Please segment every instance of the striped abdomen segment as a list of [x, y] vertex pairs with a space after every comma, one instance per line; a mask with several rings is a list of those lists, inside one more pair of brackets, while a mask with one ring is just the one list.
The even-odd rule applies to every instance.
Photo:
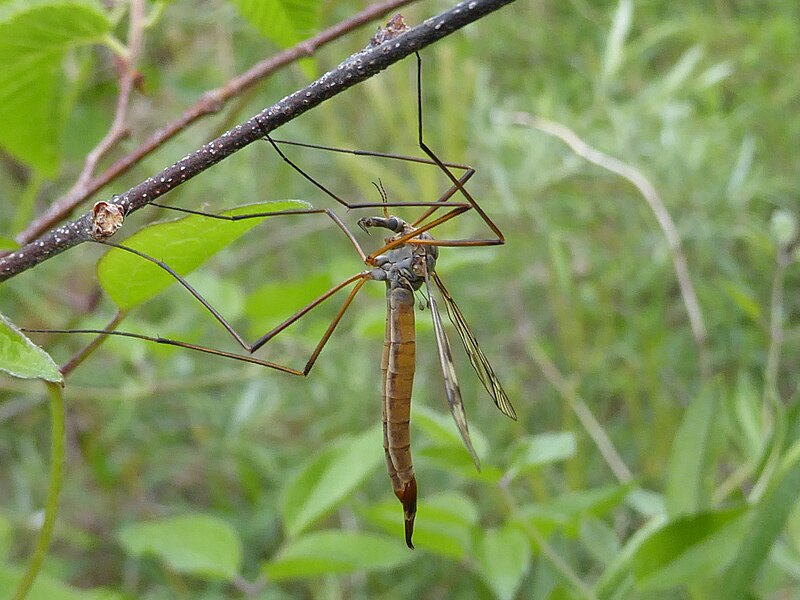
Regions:
[[388, 472], [396, 495], [403, 506], [405, 522], [405, 538], [408, 546], [413, 549], [412, 538], [417, 499], [417, 489], [410, 449], [410, 434], [409, 427], [411, 398], [415, 366], [415, 328], [413, 291], [396, 285], [388, 285], [387, 290], [387, 324], [381, 368], [383, 379], [383, 407], [382, 414], [384, 437], [384, 446]]

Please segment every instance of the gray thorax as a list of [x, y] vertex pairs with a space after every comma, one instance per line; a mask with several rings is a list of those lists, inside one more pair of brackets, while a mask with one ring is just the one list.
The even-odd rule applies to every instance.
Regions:
[[[432, 245], [422, 244], [415, 244], [411, 241], [390, 249], [383, 254], [376, 256], [373, 269], [370, 274], [371, 278], [378, 281], [386, 281], [388, 289], [401, 287], [415, 291], [421, 287], [425, 280], [426, 273], [433, 272], [438, 254], [438, 248]], [[370, 227], [383, 227], [393, 231], [397, 234], [387, 239], [388, 243], [415, 230], [413, 227], [401, 219], [394, 217], [368, 217], [359, 220], [359, 225], [365, 230]], [[434, 238], [426, 232], [422, 232], [416, 239], [430, 240]]]

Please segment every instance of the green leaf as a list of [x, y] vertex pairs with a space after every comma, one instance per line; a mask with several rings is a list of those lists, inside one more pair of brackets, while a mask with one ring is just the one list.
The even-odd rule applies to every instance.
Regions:
[[[458, 455], [463, 458], [462, 463], [473, 465], [455, 424], [449, 414], [438, 413], [423, 405], [418, 403], [414, 406], [412, 417], [415, 426], [425, 432], [435, 446], [459, 449]], [[485, 456], [488, 445], [486, 438], [474, 425], [470, 425], [469, 432], [479, 458]], [[475, 471], [474, 466], [470, 469]]]
[[245, 299], [245, 292], [240, 284], [233, 280], [220, 278], [211, 273], [204, 271], [198, 271], [186, 276], [187, 281], [196, 289], [203, 291], [203, 295], [213, 306], [224, 307], [225, 317], [231, 321], [241, 318], [244, 311]]
[[22, 161], [48, 174], [54, 173], [57, 163], [57, 145], [63, 122], [58, 113], [58, 98], [61, 88], [61, 62], [66, 51], [71, 47], [99, 42], [112, 28], [112, 24], [104, 10], [98, 3], [87, 0], [13, 0], [0, 6], [0, 84], [0, 145]]
[[[656, 591], [679, 587], [698, 580], [705, 579], [722, 569], [734, 556], [736, 547], [744, 532], [748, 511], [745, 506], [730, 509], [703, 513], [673, 520], [652, 533], [640, 546], [632, 557], [631, 566], [638, 589], [645, 591]], [[724, 593], [721, 598], [732, 598]]]
[[734, 561], [727, 570], [723, 579], [723, 588], [721, 597], [733, 599], [746, 597], [760, 569], [777, 538], [781, 535], [791, 511], [797, 504], [797, 499], [800, 495], [800, 443], [796, 443], [787, 453], [782, 465], [773, 478], [768, 490], [753, 509], [753, 515], [748, 527], [747, 534], [739, 547]]
[[531, 436], [527, 436], [517, 443], [511, 453], [509, 473], [512, 477], [531, 472], [542, 465], [566, 460], [574, 456], [577, 446], [575, 435], [571, 432], [548, 432]]
[[620, 544], [614, 529], [603, 521], [595, 518], [584, 518], [581, 523], [580, 528], [580, 538], [583, 545], [599, 564], [608, 565], [613, 558], [617, 555], [620, 549]]
[[480, 538], [477, 544], [475, 559], [475, 568], [477, 572], [498, 599], [505, 600], [513, 598], [523, 579], [530, 567], [530, 546], [526, 537], [522, 532], [512, 527], [507, 526], [501, 529], [489, 529]]
[[[124, 600], [122, 595], [100, 588], [83, 590], [70, 587], [46, 572], [40, 572], [24, 600]], [[0, 591], [5, 593], [15, 589], [23, 574], [23, 568], [13, 567], [0, 563]], [[8, 596], [2, 595], [4, 600]]]
[[555, 529], [564, 529], [569, 533], [577, 533], [582, 519], [587, 516], [598, 517], [608, 512], [621, 504], [627, 495], [630, 485], [610, 485], [582, 491], [569, 492], [561, 495], [546, 505], [531, 504], [520, 508], [515, 514], [515, 519], [521, 519], [529, 522], [530, 526], [537, 527], [545, 535]]
[[682, 514], [692, 514], [708, 507], [713, 483], [713, 443], [719, 403], [716, 391], [712, 386], [705, 386], [693, 400], [686, 411], [674, 439], [668, 467], [668, 479], [666, 493], [666, 504], [668, 514], [673, 517]]
[[[181, 275], [186, 275], [261, 222], [264, 218], [255, 218], [229, 222], [197, 215], [193, 215], [180, 219], [147, 226], [127, 239], [123, 244], [164, 262]], [[106, 292], [122, 310], [128, 310], [156, 296], [176, 281], [171, 275], [151, 262], [125, 251], [113, 249], [100, 259], [97, 268], [98, 280]], [[259, 213], [265, 213], [308, 208], [308, 204], [302, 201], [289, 200], [246, 205], [220, 213], [226, 216]]]
[[[800, 503], [795, 503], [795, 504], [787, 521], [786, 530], [788, 541], [787, 545], [791, 552], [792, 552], [797, 556], [800, 549]], [[2, 525], [0, 525], [0, 530], [2, 529]]]
[[613, 600], [631, 597], [634, 581], [631, 565], [633, 558], [644, 543], [657, 531], [664, 525], [665, 521], [663, 517], [659, 516], [650, 520], [637, 530], [627, 541], [621, 551], [614, 556], [610, 565], [596, 582], [595, 589], [596, 596], [601, 600]]
[[756, 323], [760, 322], [763, 317], [763, 313], [761, 304], [754, 296], [753, 290], [745, 289], [740, 283], [731, 281], [723, 281], [721, 287], [739, 309], [743, 313]]
[[347, 531], [332, 530], [315, 532], [296, 538], [285, 545], [272, 560], [263, 565], [262, 570], [271, 582], [327, 574], [339, 574], [357, 571], [373, 571], [394, 568], [410, 561], [415, 555], [403, 546], [402, 541], [375, 534]]
[[553, 506], [563, 514], [573, 519], [587, 515], [599, 517], [620, 505], [625, 498], [630, 488], [630, 485], [610, 485], [584, 490], [564, 493], [553, 501]]
[[295, 44], [315, 32], [320, 22], [322, 4], [316, 0], [232, 0], [244, 17], [259, 30], [259, 32], [279, 46], [285, 48]]
[[355, 438], [348, 440], [312, 457], [302, 466], [297, 474], [285, 489], [281, 504], [281, 510], [288, 536], [293, 537], [301, 533], [311, 525], [334, 509], [383, 462], [382, 431], [380, 427], [373, 427]]
[[663, 495], [654, 491], [649, 490], [642, 488], [631, 489], [625, 500], [627, 504], [642, 516], [647, 518], [656, 517], [666, 517], [666, 509]]
[[[417, 547], [443, 556], [461, 558], [466, 555], [471, 545], [472, 534], [478, 521], [478, 511], [472, 499], [461, 493], [453, 491], [423, 497], [419, 505], [415, 529], [415, 543]], [[400, 515], [399, 504], [397, 502], [395, 526], [399, 530], [400, 524], [397, 519]]]
[[18, 243], [12, 238], [4, 236], [0, 236], [0, 250], [14, 250], [20, 247]]
[[49, 355], [20, 332], [13, 324], [0, 313], [0, 370], [4, 371], [15, 377], [27, 379], [41, 379], [56, 383], [62, 383], [63, 379], [56, 364]]
[[128, 553], [135, 556], [152, 555], [167, 563], [172, 570], [209, 579], [231, 580], [239, 574], [242, 560], [242, 548], [240, 539], [236, 531], [228, 523], [210, 515], [194, 514], [154, 521], [131, 524], [121, 529], [118, 535], [121, 544]]
[[[321, 295], [332, 287], [334, 283], [330, 275], [326, 273], [316, 273], [307, 275], [297, 281], [266, 282], [248, 295], [245, 301], [245, 312], [248, 318], [248, 326], [252, 335], [258, 337], [276, 325], [276, 317], [282, 320], [287, 317], [292, 311], [304, 306]], [[315, 331], [314, 341], [318, 341], [331, 319], [319, 317], [312, 311], [302, 321], [304, 326], [308, 318], [313, 323], [321, 325], [321, 331]]]
[[738, 378], [734, 395], [733, 413], [741, 435], [737, 436], [736, 442], [743, 448], [747, 457], [754, 460], [758, 459], [768, 444], [767, 428], [764, 423], [764, 414], [761, 395], [751, 377], [744, 370]]
[[529, 504], [519, 508], [514, 514], [514, 520], [523, 522], [537, 530], [540, 535], [547, 537], [556, 530], [568, 528], [571, 524], [571, 516], [566, 514], [555, 506], [551, 504], [545, 505], [533, 504]]
[[[439, 494], [422, 496], [419, 502], [417, 517], [415, 523], [414, 541], [415, 547], [450, 559], [463, 559], [471, 547], [473, 535], [478, 518], [478, 512], [473, 501], [468, 497], [458, 492], [445, 492]], [[371, 506], [362, 511], [368, 520], [401, 540], [403, 530], [402, 509], [398, 501], [393, 501]]]
[[699, 44], [687, 49], [676, 62], [669, 71], [661, 75], [657, 82], [650, 85], [648, 91], [662, 97], [669, 97], [685, 87], [689, 79], [695, 71], [704, 55], [704, 50]]

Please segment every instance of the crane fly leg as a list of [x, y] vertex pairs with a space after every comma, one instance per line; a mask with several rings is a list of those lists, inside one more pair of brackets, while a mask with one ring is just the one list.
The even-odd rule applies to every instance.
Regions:
[[[276, 145], [289, 145], [331, 152], [388, 159], [427, 165], [439, 166], [436, 161], [426, 158], [364, 150], [340, 148], [290, 140], [276, 139], [269, 136], [264, 137], [271, 143], [283, 160], [302, 176], [342, 205], [350, 209], [379, 208], [383, 206], [417, 206], [428, 207], [430, 212], [435, 211], [443, 202], [447, 202], [475, 173], [475, 169], [465, 164], [450, 162], [442, 162], [447, 168], [466, 171], [457, 179], [461, 186], [453, 185], [435, 201], [427, 201], [411, 202], [405, 201], [391, 202], [349, 203], [326, 188], [286, 156]], [[469, 206], [465, 201], [464, 206]]]
[[[459, 189], [456, 185], [435, 201], [395, 201], [369, 202], [351, 203], [335, 193], [308, 173], [286, 155], [279, 147], [278, 143], [311, 148], [328, 151], [352, 154], [362, 156], [371, 156], [439, 166], [439, 164], [433, 160], [393, 154], [359, 150], [352, 150], [284, 140], [276, 140], [266, 133], [264, 139], [270, 143], [282, 160], [305, 179], [335, 201], [348, 209], [361, 209], [368, 208], [409, 206], [424, 207], [434, 210], [453, 195]], [[458, 181], [466, 181], [474, 174], [474, 170], [467, 166], [456, 163], [447, 163], [449, 167], [459, 169], [467, 169], [467, 171]], [[462, 206], [470, 206], [465, 201]]]
[[328, 327], [322, 337], [305, 366], [302, 373], [304, 376], [308, 374], [315, 363], [324, 346], [330, 338], [339, 323], [355, 297], [362, 287], [369, 279], [370, 271], [365, 271], [349, 278], [334, 288], [325, 295], [316, 301], [294, 315], [291, 319], [261, 338], [257, 344], [259, 347], [271, 339], [286, 327], [300, 318], [309, 310], [340, 289], [353, 281], [358, 280], [358, 282], [348, 295], [345, 301]]
[[[32, 333], [76, 333], [93, 334], [98, 337], [86, 347], [94, 350], [107, 336], [131, 337], [155, 343], [164, 344], [257, 364], [291, 374], [303, 376], [308, 373], [356, 294], [366, 280], [368, 271], [354, 275], [332, 288], [252, 344], [248, 343], [226, 318], [198, 291], [180, 274], [169, 265], [135, 248], [109, 241], [95, 241], [132, 254], [153, 264], [167, 273], [194, 297], [247, 353], [252, 354], [301, 317], [351, 283], [360, 280], [315, 348], [311, 357], [302, 371], [283, 365], [249, 356], [245, 356], [213, 348], [162, 337], [109, 329], [51, 330], [27, 329]], [[325, 214], [342, 230], [362, 260], [366, 259], [365, 254], [357, 240], [338, 215], [329, 209], [300, 209], [275, 212], [264, 212], [235, 215], [220, 215], [191, 209], [151, 203], [158, 207], [217, 220], [231, 221], [278, 216], [313, 214]], [[73, 370], [88, 353], [83, 349], [65, 365], [65, 372]], [[115, 319], [111, 324], [116, 325], [119, 321]]]
[[[418, 52], [416, 52], [417, 64], [417, 79], [418, 145], [431, 161], [436, 164], [452, 183], [453, 188], [457, 189], [466, 200], [470, 207], [476, 211], [485, 223], [497, 238], [482, 240], [472, 240], [479, 243], [468, 244], [473, 246], [494, 245], [501, 245], [505, 243], [505, 239], [499, 227], [494, 223], [464, 186], [464, 182], [456, 177], [450, 169], [448, 164], [442, 161], [424, 141], [423, 130], [422, 78], [422, 60]], [[422, 214], [412, 225], [416, 227], [436, 211], [438, 207], [431, 207]], [[459, 243], [453, 243], [447, 245], [468, 245]], [[444, 203], [450, 196], [443, 200]], [[467, 167], [473, 172], [473, 168]]]
[[268, 218], [278, 216], [307, 215], [314, 214], [324, 214], [332, 220], [346, 236], [359, 255], [362, 260], [365, 260], [365, 253], [352, 233], [337, 214], [330, 209], [326, 208], [291, 209], [282, 211], [241, 214], [237, 215], [224, 215], [205, 212], [186, 208], [160, 204], [155, 202], [150, 202], [152, 206], [183, 213], [205, 217], [212, 219], [235, 222], [236, 221], [258, 218]]
[[[61, 333], [94, 334], [99, 339], [114, 336], [139, 339], [145, 341], [182, 348], [271, 368], [291, 375], [306, 376], [311, 368], [357, 293], [369, 278], [369, 271], [365, 271], [350, 277], [338, 284], [294, 314], [253, 344], [248, 344], [238, 332], [196, 291], [192, 292], [206, 308], [210, 308], [223, 326], [248, 353], [253, 354], [268, 341], [276, 336], [316, 307], [348, 285], [358, 281], [317, 345], [302, 371], [297, 369], [248, 355], [244, 355], [174, 339], [124, 331], [96, 329], [45, 329], [21, 328], [23, 332], [56, 334]], [[186, 280], [165, 264], [145, 255], [142, 256], [173, 274], [182, 286], [193, 289]], [[134, 250], [120, 245], [114, 246], [124, 250]]]

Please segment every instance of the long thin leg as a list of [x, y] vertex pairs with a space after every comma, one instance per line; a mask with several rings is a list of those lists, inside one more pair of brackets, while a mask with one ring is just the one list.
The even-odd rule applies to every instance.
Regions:
[[324, 346], [330, 338], [341, 319], [349, 307], [356, 295], [369, 278], [364, 276], [356, 285], [350, 293], [332, 322], [329, 326], [309, 359], [302, 374], [307, 375], [315, 363]]
[[[384, 203], [349, 203], [310, 175], [294, 162], [281, 150], [276, 141], [266, 133], [264, 138], [270, 143], [281, 158], [300, 175], [337, 202], [349, 209], [375, 208], [385, 206], [405, 206], [428, 207], [434, 210], [453, 195], [458, 190], [458, 186], [454, 186], [441, 197], [435, 201], [400, 201]], [[295, 143], [295, 145], [333, 151], [395, 159], [428, 164], [436, 164], [434, 161], [409, 157], [373, 152], [353, 150], [348, 150], [309, 144]], [[468, 171], [460, 178], [465, 181], [469, 179], [475, 171]], [[455, 168], [466, 168], [461, 165], [456, 165]]]
[[[152, 336], [132, 332], [98, 329], [37, 329], [21, 328], [21, 331], [28, 333], [69, 334], [91, 334], [100, 336], [96, 339], [104, 338], [108, 336], [115, 336], [131, 338], [193, 350], [213, 355], [237, 360], [271, 368], [294, 375], [303, 376], [303, 372], [289, 367], [247, 355], [243, 355], [172, 339], [158, 336]], [[64, 366], [63, 371], [69, 370]]]
[[[270, 137], [272, 142], [279, 144], [321, 150], [330, 152], [389, 159], [422, 164], [436, 165], [436, 162], [428, 158], [367, 150], [342, 148], [292, 140], [287, 140]], [[472, 167], [465, 164], [450, 162], [445, 162], [446, 166], [466, 171], [475, 171]]]
[[[417, 97], [418, 119], [418, 145], [429, 158], [426, 162], [436, 164], [452, 182], [453, 186], [412, 224], [416, 229], [387, 243], [366, 257], [367, 264], [373, 264], [375, 257], [416, 237], [421, 233], [432, 229], [470, 209], [475, 209], [487, 225], [497, 237], [488, 239], [470, 239], [448, 240], [436, 239], [426, 240], [414, 239], [413, 243], [417, 244], [450, 247], [459, 247], [468, 246], [473, 247], [499, 245], [505, 244], [505, 239], [501, 231], [482, 209], [463, 184], [475, 171], [470, 166], [466, 173], [469, 177], [456, 178], [449, 168], [450, 164], [442, 162], [424, 141], [423, 127], [422, 80], [422, 61], [419, 53], [415, 53], [417, 60]], [[452, 208], [448, 213], [424, 224], [419, 225], [450, 199], [455, 191], [459, 191], [467, 200], [467, 206], [462, 203], [450, 203], [446, 205]], [[459, 169], [467, 166], [458, 164]]]
[[[219, 220], [234, 221], [256, 218], [264, 218], [287, 215], [318, 214], [325, 214], [341, 229], [358, 253], [362, 261], [368, 264], [372, 264], [372, 258], [394, 247], [402, 244], [423, 232], [434, 228], [445, 222], [469, 210], [473, 207], [465, 203], [447, 203], [452, 210], [442, 216], [419, 227], [415, 231], [386, 244], [382, 247], [369, 255], [365, 253], [353, 234], [337, 214], [330, 209], [300, 209], [263, 213], [252, 213], [237, 215], [223, 215], [205, 212], [192, 209], [167, 205], [151, 202], [153, 206], [184, 213], [196, 215]], [[452, 247], [457, 246], [476, 246], [495, 245], [502, 243], [495, 240], [477, 240], [473, 239], [461, 240], [450, 240], [434, 239], [432, 240], [414, 240], [418, 244]], [[413, 205], [408, 203], [392, 203], [387, 201], [373, 204], [383, 208], [400, 205], [406, 206]], [[446, 201], [441, 199], [436, 202], [436, 208], [441, 208], [441, 202]], [[428, 202], [421, 205], [428, 206], [435, 203]], [[356, 204], [356, 209], [364, 206]], [[381, 198], [385, 200], [385, 191]], [[107, 245], [115, 245], [107, 241]], [[472, 170], [470, 174], [476, 172]]]
[[299, 311], [253, 344], [248, 343], [208, 300], [203, 297], [184, 277], [167, 264], [134, 248], [107, 241], [101, 243], [135, 255], [148, 261], [165, 271], [171, 276], [206, 308], [209, 312], [237, 342], [241, 347], [250, 353], [254, 352], [264, 344], [269, 339], [284, 329], [335, 293], [358, 279], [365, 277], [365, 272], [354, 275], [340, 283]]
[[[435, 165], [447, 175], [453, 185], [435, 202], [387, 202], [384, 194], [381, 203], [348, 203], [309, 175], [284, 154], [276, 141], [268, 135], [264, 135], [281, 158], [306, 179], [341, 204], [349, 208], [383, 207], [384, 211], [390, 206], [423, 206], [429, 209], [413, 224], [419, 228], [405, 236], [388, 243], [382, 248], [367, 256], [356, 239], [340, 218], [331, 209], [307, 209], [240, 215], [218, 215], [154, 203], [163, 208], [210, 218], [229, 221], [294, 214], [326, 214], [343, 232], [366, 264], [371, 265], [377, 255], [474, 208], [498, 237], [492, 240], [413, 240], [417, 243], [441, 246], [475, 246], [501, 244], [505, 242], [501, 232], [480, 207], [463, 185], [476, 173], [470, 166], [453, 163], [443, 163], [424, 142], [421, 85], [421, 57], [417, 55], [418, 144], [428, 159], [360, 150], [348, 150], [295, 142], [279, 141], [281, 143], [347, 153]], [[313, 352], [302, 372], [282, 365], [166, 338], [123, 332], [110, 332], [102, 330], [82, 330], [88, 333], [127, 336], [233, 358], [237, 358], [297, 375], [307, 374], [358, 292], [369, 277], [368, 270], [353, 276], [328, 291], [252, 344], [248, 343], [218, 311], [179, 274], [165, 263], [127, 246], [106, 242], [106, 244], [137, 255], [163, 269], [191, 293], [248, 353], [254, 352], [317, 306], [351, 283], [358, 281]], [[418, 225], [445, 204], [451, 209], [447, 213], [423, 225]], [[468, 202], [447, 202], [459, 191]], [[466, 171], [458, 179], [450, 168]]]
[[[286, 163], [304, 178], [337, 202], [349, 209], [356, 208], [381, 208], [385, 211], [387, 207], [400, 206], [428, 207], [421, 216], [412, 223], [416, 230], [389, 242], [364, 258], [368, 265], [374, 264], [375, 257], [410, 240], [421, 233], [429, 230], [471, 209], [475, 209], [496, 237], [487, 239], [429, 240], [414, 240], [414, 243], [447, 247], [473, 247], [499, 245], [505, 244], [505, 239], [499, 227], [493, 222], [466, 188], [465, 183], [475, 174], [475, 169], [466, 164], [443, 162], [424, 141], [423, 128], [422, 79], [422, 60], [419, 53], [415, 53], [417, 60], [417, 129], [418, 145], [428, 158], [423, 158], [364, 150], [336, 148], [317, 144], [274, 139], [266, 131], [264, 137]], [[434, 202], [388, 202], [384, 196], [381, 203], [349, 203], [315, 179], [289, 158], [278, 145], [283, 144], [362, 156], [367, 156], [436, 165], [451, 181], [451, 187]], [[446, 204], [451, 210], [440, 218], [421, 224], [435, 212]], [[466, 202], [448, 202], [458, 191], [465, 198]], [[466, 172], [458, 179], [450, 168], [461, 169]]]
[[466, 246], [477, 247], [501, 244], [505, 242], [498, 240], [472, 239], [445, 240], [441, 239], [417, 239], [420, 233], [430, 230], [453, 218], [459, 216], [473, 207], [452, 203], [448, 205], [453, 208], [445, 214], [421, 226], [406, 234], [393, 239], [366, 257], [367, 264], [373, 264], [376, 257], [390, 249], [412, 240], [413, 244], [449, 247], [462, 247]]
[[29, 333], [79, 333], [92, 334], [104, 337], [109, 335], [139, 339], [156, 343], [174, 346], [269, 367], [292, 375], [303, 376], [308, 374], [322, 350], [360, 289], [370, 279], [368, 270], [352, 276], [335, 286], [314, 300], [252, 344], [247, 343], [243, 338], [206, 299], [201, 296], [183, 277], [166, 264], [132, 248], [106, 242], [119, 249], [131, 252], [155, 264], [169, 273], [199, 301], [231, 335], [245, 351], [251, 354], [323, 302], [348, 285], [357, 282], [316, 346], [302, 371], [287, 366], [257, 358], [173, 339], [130, 332], [95, 329], [21, 329]]
[[337, 214], [330, 209], [297, 209], [273, 212], [250, 213], [235, 215], [223, 215], [205, 212], [191, 209], [160, 204], [152, 201], [150, 204], [157, 207], [183, 213], [201, 216], [213, 219], [229, 221], [237, 221], [258, 218], [267, 218], [276, 216], [314, 214], [325, 214], [341, 229], [358, 253], [362, 261], [367, 257], [360, 245], [352, 233]]
[[[434, 160], [425, 158], [355, 149], [348, 149], [295, 141], [270, 138], [274, 144], [281, 144], [360, 156], [366, 156], [396, 160], [421, 164], [434, 165], [438, 166]], [[459, 190], [458, 186], [454, 185], [435, 201], [418, 203], [398, 202], [386, 205], [388, 206], [429, 206], [433, 208], [448, 200]], [[466, 171], [458, 180], [462, 187], [477, 172], [470, 165], [448, 162], [443, 162], [445, 166]], [[349, 208], [365, 208], [376, 207], [378, 203], [346, 203], [343, 199], [333, 196], [336, 200]], [[318, 184], [296, 164], [282, 156], [288, 163], [304, 177], [316, 185]]]
[[[458, 189], [497, 237], [493, 240], [484, 240], [485, 243], [478, 245], [499, 245], [505, 243], [505, 239], [500, 229], [488, 216], [460, 181], [455, 176], [445, 163], [440, 159], [425, 142], [423, 136], [423, 118], [422, 87], [422, 60], [418, 52], [416, 52], [417, 64], [417, 96], [418, 118], [418, 145], [427, 156], [445, 173], [452, 183]], [[414, 224], [415, 226], [434, 212], [435, 208], [429, 208]]]
[[[236, 358], [296, 375], [306, 375], [332, 332], [332, 328], [315, 349], [311, 359], [302, 372], [298, 370], [271, 362], [201, 346], [161, 337], [113, 330], [122, 318], [115, 318], [107, 329], [57, 330], [26, 330], [33, 333], [79, 333], [94, 334], [98, 336], [87, 346], [70, 359], [63, 367], [64, 374], [71, 372], [76, 367], [110, 335], [133, 337], [151, 342], [171, 345], [231, 358]], [[169, 274], [195, 297], [237, 342], [242, 348], [250, 353], [257, 351], [267, 341], [296, 321], [310, 310], [354, 281], [365, 276], [364, 272], [349, 278], [307, 306], [253, 344], [248, 343], [219, 312], [216, 308], [212, 305], [178, 273], [167, 264], [134, 248], [106, 240], [98, 242], [134, 254], [154, 264]], [[274, 212], [264, 212], [233, 215], [220, 215], [191, 209], [153, 203], [156, 207], [218, 220], [232, 221], [288, 215], [325, 214], [338, 226], [352, 244], [362, 261], [366, 260], [365, 254], [357, 240], [338, 215], [329, 209], [299, 209]], [[348, 297], [346, 305], [350, 304], [355, 294]], [[343, 311], [336, 316], [336, 325], [341, 318]], [[363, 285], [363, 281], [357, 285], [357, 290]]]
[[[251, 353], [255, 352], [282, 331], [302, 317], [312, 309], [357, 279], [363, 279], [355, 287], [323, 338], [321, 344], [312, 356], [303, 372], [305, 375], [313, 365], [319, 353], [366, 279], [366, 272], [355, 275], [336, 286], [296, 313], [252, 344], [247, 343], [229, 322], [195, 289], [184, 278], [165, 263], [133, 248], [107, 241], [106, 244], [134, 254], [158, 266], [167, 272], [196, 298], [239, 344], [242, 348]], [[221, 215], [183, 208], [152, 203], [159, 207], [221, 220], [231, 221], [294, 214], [326, 214], [336, 223], [349, 239], [365, 263], [371, 264], [376, 256], [422, 232], [435, 227], [467, 211], [470, 207], [453, 203], [448, 205], [452, 210], [418, 229], [412, 233], [386, 244], [383, 248], [367, 256], [351, 232], [336, 214], [329, 209], [303, 209], [266, 213], [253, 213], [241, 215]], [[480, 245], [481, 240], [462, 240], [451, 242], [444, 240], [415, 240], [415, 243], [429, 243], [433, 245]], [[386, 201], [385, 191], [379, 186], [384, 208], [389, 205]]]

